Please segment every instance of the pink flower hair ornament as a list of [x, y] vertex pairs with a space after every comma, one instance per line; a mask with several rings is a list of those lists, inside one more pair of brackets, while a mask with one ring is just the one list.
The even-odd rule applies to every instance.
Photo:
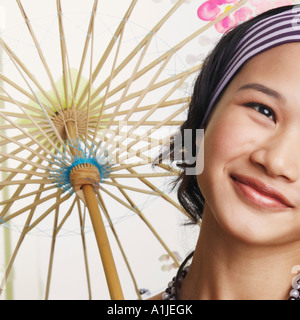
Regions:
[[[273, 8], [281, 6], [293, 4], [294, 0], [250, 0], [251, 7], [245, 6], [239, 9], [219, 22], [215, 24], [216, 30], [220, 33], [225, 33], [232, 28], [241, 23], [251, 18], [255, 15], [259, 14]], [[207, 21], [213, 21], [220, 15], [224, 12], [232, 7], [231, 5], [233, 5], [239, 2], [239, 0], [209, 0], [201, 4], [197, 11], [197, 14], [200, 20]], [[225, 9], [223, 5], [227, 5]]]

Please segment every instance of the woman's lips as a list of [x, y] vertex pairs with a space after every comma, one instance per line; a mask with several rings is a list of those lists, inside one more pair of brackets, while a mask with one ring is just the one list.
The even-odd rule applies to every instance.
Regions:
[[253, 203], [261, 207], [273, 209], [282, 209], [293, 208], [293, 205], [280, 193], [272, 187], [267, 185], [256, 179], [245, 176], [239, 175], [232, 175], [231, 177], [237, 190], [245, 197]]

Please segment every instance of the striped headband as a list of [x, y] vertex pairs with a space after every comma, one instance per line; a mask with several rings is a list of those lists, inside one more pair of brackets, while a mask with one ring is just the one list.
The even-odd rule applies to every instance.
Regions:
[[221, 80], [216, 87], [214, 93], [202, 122], [202, 126], [206, 121], [216, 102], [226, 87], [246, 62], [255, 56], [263, 52], [280, 45], [293, 42], [300, 42], [300, 6], [294, 6], [293, 8], [264, 19], [252, 26], [241, 40], [235, 50], [235, 52], [227, 67]]

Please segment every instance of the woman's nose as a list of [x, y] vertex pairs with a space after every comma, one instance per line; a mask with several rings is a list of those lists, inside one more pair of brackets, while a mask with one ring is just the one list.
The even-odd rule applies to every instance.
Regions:
[[262, 167], [265, 173], [271, 177], [283, 177], [291, 182], [295, 182], [299, 178], [300, 168], [300, 129], [297, 133], [293, 132], [282, 134], [262, 142], [251, 154], [250, 157], [251, 162], [257, 166]]

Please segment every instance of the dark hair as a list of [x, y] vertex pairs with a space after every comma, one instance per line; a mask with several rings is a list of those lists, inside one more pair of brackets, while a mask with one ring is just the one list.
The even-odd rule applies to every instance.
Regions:
[[[207, 121], [201, 126], [204, 117], [208, 106], [212, 98], [216, 87], [224, 74], [225, 69], [232, 58], [240, 41], [246, 34], [249, 29], [259, 21], [285, 11], [295, 6], [283, 6], [267, 11], [239, 25], [222, 36], [219, 42], [205, 60], [198, 76], [195, 82], [192, 96], [188, 111], [186, 120], [179, 129], [178, 133], [183, 138], [185, 129], [192, 129], [194, 132], [197, 129], [204, 129], [209, 121], [209, 116]], [[187, 175], [185, 170], [196, 165], [188, 160], [175, 164], [183, 170], [178, 178], [174, 181], [174, 187], [178, 186], [177, 196], [180, 203], [190, 217], [193, 223], [197, 223], [202, 217], [205, 200], [198, 186], [197, 182], [196, 175]], [[174, 137], [169, 148], [170, 152], [162, 152], [159, 157], [159, 161], [162, 161], [168, 157], [172, 161], [176, 160], [175, 154], [174, 142], [176, 137]], [[196, 132], [192, 137], [192, 145], [194, 150], [187, 150], [182, 147], [181, 152], [197, 152], [195, 140], [196, 138]], [[214, 104], [212, 111], [214, 109], [226, 89], [226, 86]], [[186, 153], [181, 156], [185, 157]], [[210, 111], [210, 116], [213, 114]]]

